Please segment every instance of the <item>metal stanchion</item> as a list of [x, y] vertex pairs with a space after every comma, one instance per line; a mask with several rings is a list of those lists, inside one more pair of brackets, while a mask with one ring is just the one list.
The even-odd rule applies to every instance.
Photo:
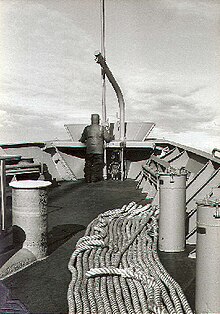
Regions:
[[9, 155], [5, 154], [0, 156], [0, 178], [1, 194], [1, 198], [0, 219], [0, 253], [5, 251], [6, 248], [12, 245], [13, 241], [12, 234], [12, 225], [9, 213], [7, 213], [6, 202], [6, 162], [9, 161], [18, 161], [22, 158], [21, 157], [20, 155]]
[[185, 225], [186, 203], [186, 174], [167, 173], [159, 174], [159, 204], [160, 208], [159, 225], [159, 250], [166, 252], [177, 252], [184, 251], [185, 247]]
[[196, 313], [200, 314], [205, 313], [220, 313], [220, 264], [220, 199], [214, 201], [210, 199], [206, 199], [198, 202], [197, 219], [197, 225], [196, 268], [196, 294], [195, 303]]

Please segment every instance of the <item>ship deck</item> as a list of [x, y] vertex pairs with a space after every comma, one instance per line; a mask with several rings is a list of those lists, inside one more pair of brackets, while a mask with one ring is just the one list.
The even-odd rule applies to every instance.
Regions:
[[[140, 190], [136, 189], [136, 182], [132, 180], [127, 180], [123, 182], [119, 181], [104, 181], [90, 184], [86, 184], [82, 181], [72, 182], [65, 182], [60, 185], [49, 190], [48, 205], [48, 232], [49, 256], [41, 262], [37, 262], [8, 278], [3, 281], [10, 291], [12, 299], [18, 299], [24, 304], [31, 313], [68, 313], [67, 295], [67, 291], [71, 276], [67, 266], [71, 255], [79, 238], [83, 236], [87, 225], [102, 212], [110, 209], [119, 208], [131, 201], [143, 204], [145, 203], [145, 195]], [[190, 249], [187, 247], [185, 252], [181, 253], [160, 253], [160, 257], [162, 262], [168, 271], [181, 286], [193, 310], [194, 308], [195, 272], [195, 260], [187, 258], [187, 251]]]

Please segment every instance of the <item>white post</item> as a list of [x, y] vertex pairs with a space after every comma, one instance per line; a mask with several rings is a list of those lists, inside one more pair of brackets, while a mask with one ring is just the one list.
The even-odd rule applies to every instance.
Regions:
[[196, 257], [196, 285], [195, 306], [197, 314], [208, 313], [220, 313], [220, 207], [220, 200], [217, 202], [213, 202], [209, 200], [204, 200], [199, 202], [198, 201], [197, 220], [197, 234]]
[[27, 249], [33, 253], [37, 259], [41, 259], [47, 256], [47, 193], [46, 188], [51, 185], [50, 181], [44, 181], [24, 180], [10, 183], [10, 186], [13, 188], [12, 193], [12, 219], [13, 225], [15, 225], [22, 229], [25, 233], [26, 238], [23, 244], [23, 248]]
[[166, 252], [179, 252], [184, 251], [185, 247], [185, 226], [186, 204], [186, 174], [179, 174], [165, 173], [159, 175], [159, 204], [160, 208], [159, 225], [159, 250]]
[[0, 162], [1, 168], [1, 174], [0, 172], [1, 179], [0, 177], [1, 183], [1, 229], [3, 232], [6, 228], [6, 175], [5, 164], [5, 160], [3, 159], [2, 158]]

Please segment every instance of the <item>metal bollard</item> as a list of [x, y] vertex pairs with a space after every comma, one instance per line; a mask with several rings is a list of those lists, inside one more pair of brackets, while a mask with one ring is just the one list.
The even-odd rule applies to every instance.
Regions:
[[160, 208], [159, 225], [159, 250], [166, 252], [179, 252], [184, 251], [185, 247], [185, 226], [186, 204], [186, 174], [164, 173], [159, 174], [159, 204]]
[[220, 249], [220, 201], [203, 200], [198, 202], [197, 219], [197, 244], [196, 249], [197, 253], [196, 264], [196, 290], [195, 303], [196, 313], [200, 314], [205, 313], [220, 313]]
[[28, 250], [34, 254], [37, 259], [41, 259], [47, 256], [47, 193], [46, 188], [52, 183], [48, 181], [42, 181], [26, 180], [22, 181], [16, 181], [9, 184], [12, 188], [12, 223], [22, 229], [25, 234], [25, 240], [23, 244], [23, 248]]

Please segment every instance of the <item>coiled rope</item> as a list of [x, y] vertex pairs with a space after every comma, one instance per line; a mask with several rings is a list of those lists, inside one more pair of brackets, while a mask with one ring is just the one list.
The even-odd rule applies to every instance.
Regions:
[[174, 314], [193, 314], [191, 309], [181, 288], [178, 284], [167, 272], [160, 261], [157, 252], [158, 230], [158, 221], [159, 208], [148, 205], [144, 206], [138, 205], [133, 201], [119, 209], [110, 210], [101, 214], [94, 220], [88, 226], [84, 237], [79, 240], [67, 266], [72, 274], [72, 279], [69, 285], [67, 297], [68, 298], [69, 314], [150, 314], [165, 314], [169, 313]]

